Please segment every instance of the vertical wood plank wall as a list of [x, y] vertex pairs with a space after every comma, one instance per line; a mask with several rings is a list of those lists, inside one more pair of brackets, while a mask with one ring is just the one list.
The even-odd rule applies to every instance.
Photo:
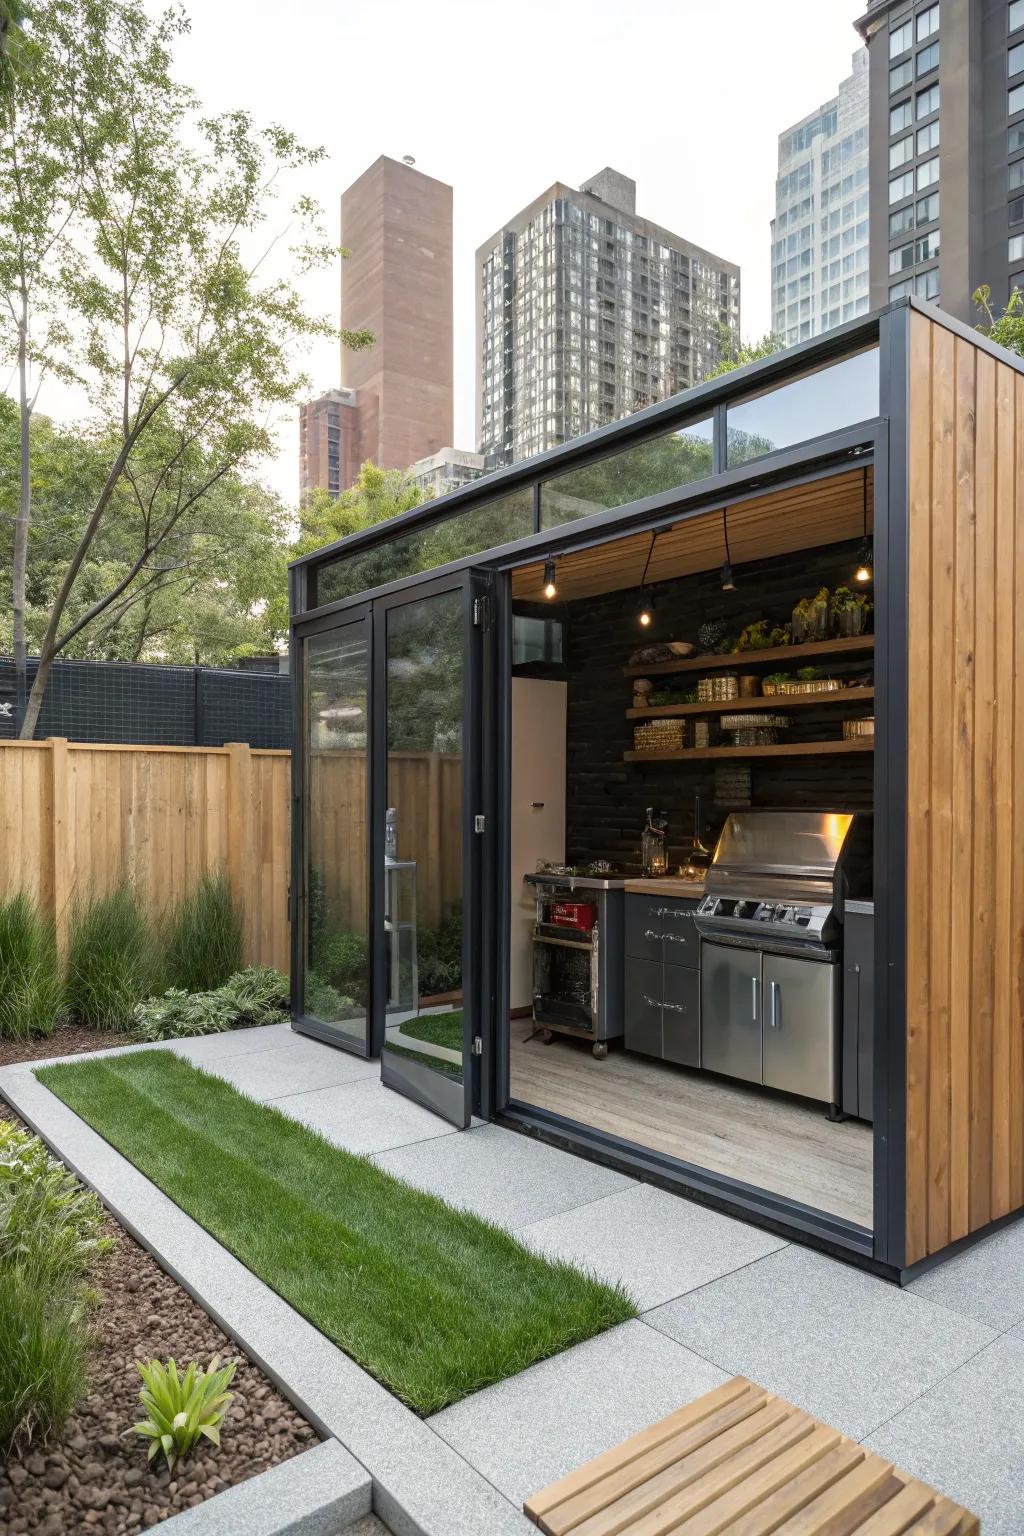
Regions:
[[1024, 375], [916, 311], [910, 315], [910, 364], [908, 594], [906, 1262], [907, 1266], [1024, 1205], [1024, 507]]

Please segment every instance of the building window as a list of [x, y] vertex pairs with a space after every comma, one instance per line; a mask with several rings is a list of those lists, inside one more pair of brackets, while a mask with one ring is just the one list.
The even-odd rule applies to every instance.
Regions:
[[1009, 283], [1009, 289], [1011, 294], [1016, 290], [1020, 290], [1024, 293], [1024, 272], [1018, 272], [1011, 275]]
[[1024, 149], [1024, 122], [1011, 126], [1008, 133], [1008, 153], [1014, 153]]
[[939, 273], [938, 268], [933, 268], [917, 275], [914, 280], [914, 291], [917, 296], [926, 299], [933, 299], [938, 297], [939, 291]]
[[1008, 222], [1012, 225], [1018, 224], [1024, 221], [1024, 197], [1018, 197], [1010, 202], [1008, 211], [1009, 215]]
[[895, 301], [902, 298], [910, 296], [913, 291], [913, 281], [908, 279], [889, 286], [889, 297], [890, 301]]
[[1012, 0], [1009, 6], [1008, 21], [1008, 30], [1012, 33], [1022, 26], [1024, 26], [1024, 0]]
[[935, 192], [918, 201], [916, 205], [916, 221], [918, 228], [939, 218], [939, 193]]
[[911, 47], [913, 42], [913, 23], [908, 19], [903, 23], [890, 30], [889, 43], [889, 49], [890, 59], [894, 59]]
[[1024, 160], [1020, 160], [1011, 163], [1008, 168], [1008, 189], [1011, 191], [1024, 186]]
[[913, 266], [915, 259], [915, 243], [911, 242], [903, 246], [889, 251], [889, 275], [895, 275]]
[[1008, 62], [1008, 75], [1012, 77], [1024, 71], [1024, 41], [1009, 49], [1007, 58]]
[[912, 172], [908, 172], [889, 181], [889, 201], [890, 205], [897, 203], [905, 197], [912, 195], [914, 188], [914, 177]]
[[916, 116], [918, 120], [931, 115], [939, 109], [940, 101], [940, 86], [936, 83], [926, 89], [918, 92], [916, 99]]
[[894, 238], [914, 230], [915, 225], [914, 204], [907, 204], [901, 209], [889, 215], [889, 238]]
[[1012, 263], [1024, 259], [1024, 234], [1018, 234], [1010, 237], [1008, 241], [1008, 260]]
[[925, 154], [939, 147], [940, 141], [940, 125], [938, 120], [935, 120], [918, 131], [916, 138], [916, 152], [918, 156]]
[[939, 254], [939, 244], [940, 238], [939, 231], [936, 229], [916, 242], [915, 251], [915, 263], [922, 263], [937, 258]]
[[938, 31], [939, 25], [939, 4], [935, 4], [928, 9], [918, 14], [916, 20], [916, 35], [918, 43], [923, 41]]
[[1012, 116], [1019, 112], [1024, 111], [1024, 84], [1015, 87], [1008, 92], [1008, 115]]
[[890, 69], [889, 76], [889, 85], [890, 93], [900, 90], [910, 84], [913, 78], [913, 61], [909, 59]]
[[935, 184], [939, 178], [939, 157], [937, 156], [930, 160], [918, 165], [916, 173], [917, 179], [917, 190], [921, 191]]
[[916, 56], [916, 73], [919, 78], [939, 66], [940, 58], [940, 43], [936, 41], [918, 52]]
[[894, 170], [907, 163], [914, 156], [913, 141], [913, 136], [909, 135], [889, 146], [889, 169]]
[[908, 99], [890, 110], [890, 121], [889, 128], [890, 134], [898, 133], [911, 125], [913, 115], [912, 102]]

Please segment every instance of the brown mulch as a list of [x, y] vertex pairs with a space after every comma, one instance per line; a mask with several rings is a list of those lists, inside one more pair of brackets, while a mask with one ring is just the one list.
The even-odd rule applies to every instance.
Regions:
[[128, 1036], [87, 1028], [80, 1025], [67, 1024], [55, 1031], [53, 1035], [25, 1040], [0, 1039], [0, 1068], [22, 1062], [76, 1055], [131, 1043]]
[[[110, 1217], [109, 1230], [117, 1242], [88, 1278], [99, 1299], [92, 1315], [95, 1343], [91, 1364], [92, 1392], [79, 1403], [57, 1441], [32, 1447], [0, 1468], [0, 1536], [77, 1536], [78, 1532], [114, 1536], [141, 1531], [312, 1446], [316, 1432], [211, 1320], [201, 1307]], [[208, 1363], [214, 1355], [239, 1362], [230, 1389], [235, 1394], [222, 1427], [222, 1444], [219, 1451], [203, 1439], [171, 1475], [162, 1460], [147, 1464], [148, 1441], [125, 1431], [141, 1417], [136, 1359]], [[0, 1063], [93, 1051], [113, 1038], [67, 1027], [45, 1041], [0, 1043]], [[7, 1105], [0, 1103], [0, 1117], [15, 1118]]]

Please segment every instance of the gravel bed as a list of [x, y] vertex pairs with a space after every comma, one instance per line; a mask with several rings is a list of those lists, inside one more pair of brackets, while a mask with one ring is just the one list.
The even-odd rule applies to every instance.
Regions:
[[[107, 1218], [115, 1249], [101, 1260], [89, 1279], [100, 1300], [91, 1315], [95, 1338], [91, 1367], [92, 1391], [77, 1407], [56, 1442], [35, 1446], [0, 1469], [0, 1536], [74, 1536], [84, 1532], [114, 1536], [141, 1531], [307, 1449], [316, 1442], [316, 1432], [210, 1319], [205, 1312], [112, 1218]], [[180, 1462], [173, 1477], [160, 1458], [157, 1472], [146, 1462], [147, 1441], [125, 1431], [140, 1417], [138, 1359], [173, 1357], [180, 1363], [195, 1359], [207, 1364], [213, 1355], [238, 1362], [219, 1450], [201, 1440], [194, 1453]], [[41, 1042], [0, 1042], [0, 1064], [97, 1049], [104, 1036], [68, 1028]], [[0, 1103], [0, 1117], [15, 1118], [7, 1105]]]

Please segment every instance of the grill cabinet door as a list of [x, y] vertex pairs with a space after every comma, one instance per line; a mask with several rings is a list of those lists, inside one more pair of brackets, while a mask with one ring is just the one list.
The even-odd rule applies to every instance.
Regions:
[[837, 964], [765, 954], [763, 961], [763, 1060], [765, 1085], [828, 1103], [837, 1100], [838, 1081], [837, 1060], [838, 1015]]
[[700, 1061], [703, 1068], [730, 1076], [760, 1083], [762, 1079], [761, 1016], [761, 957], [759, 951], [706, 942], [701, 947]]

